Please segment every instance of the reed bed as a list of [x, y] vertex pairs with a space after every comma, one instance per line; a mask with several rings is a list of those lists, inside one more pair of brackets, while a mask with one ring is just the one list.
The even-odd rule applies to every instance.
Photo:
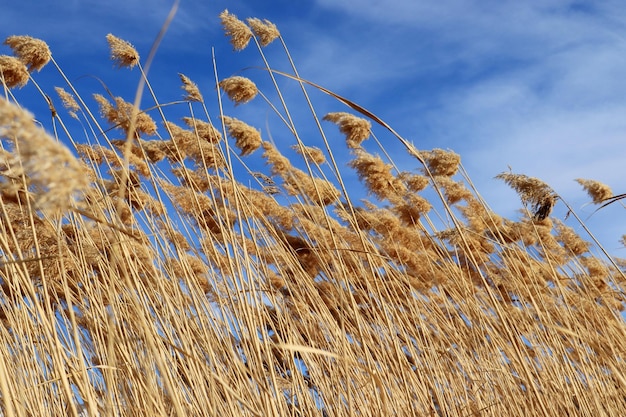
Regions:
[[[240, 75], [215, 79], [216, 90], [202, 91], [188, 76], [180, 75], [184, 97], [167, 98], [188, 113], [182, 120], [166, 118], [166, 107], [153, 91], [141, 57], [130, 43], [109, 34], [112, 59], [124, 71], [132, 67], [141, 72], [151, 103], [132, 103], [133, 92], [120, 96], [100, 94], [90, 98], [72, 84], [43, 41], [23, 35], [6, 39], [15, 56], [0, 56], [0, 78], [5, 90], [0, 102], [1, 167], [0, 192], [0, 407], [4, 416], [623, 416], [626, 409], [624, 298], [624, 274], [619, 260], [595, 254], [593, 237], [575, 234], [576, 213], [563, 219], [550, 215], [554, 205], [568, 205], [541, 180], [508, 171], [497, 176], [521, 195], [520, 216], [512, 220], [489, 209], [464, 170], [459, 155], [446, 149], [420, 150], [371, 113], [352, 102], [300, 77], [278, 28], [266, 19], [241, 20], [225, 10], [219, 18], [234, 49], [256, 48], [267, 68], [249, 74], [271, 79], [276, 91], [261, 91], [254, 81]], [[256, 127], [225, 113], [222, 99], [276, 113], [291, 135], [273, 143]], [[12, 90], [33, 82], [51, 107], [55, 133], [46, 133], [12, 95]], [[299, 85], [319, 135], [302, 138], [276, 78]], [[397, 166], [380, 143], [399, 140], [415, 162], [409, 171]], [[311, 91], [324, 91], [336, 100], [337, 112], [319, 116], [307, 93]], [[290, 73], [274, 71], [263, 51], [267, 45], [283, 49]], [[39, 86], [36, 71], [48, 64], [57, 68], [61, 86]], [[613, 197], [611, 191], [595, 181], [579, 180], [597, 204]], [[359, 177], [362, 191], [346, 181], [347, 175]], [[374, 137], [372, 123], [384, 130], [384, 141]]]

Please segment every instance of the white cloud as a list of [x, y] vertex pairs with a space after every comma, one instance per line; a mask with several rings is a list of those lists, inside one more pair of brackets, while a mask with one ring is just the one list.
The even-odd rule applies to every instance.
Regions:
[[[435, 2], [394, 0], [383, 2], [371, 0], [317, 0], [318, 5], [341, 14], [342, 24], [353, 29], [359, 26], [373, 33], [392, 31], [392, 36], [369, 36], [367, 46], [362, 46], [353, 38], [336, 39], [347, 49], [363, 47], [364, 53], [376, 54], [381, 47], [389, 52], [384, 63], [389, 69], [412, 68], [412, 72], [404, 75], [405, 81], [388, 94], [392, 97], [382, 106], [389, 104], [402, 112], [390, 112], [386, 120], [401, 132], [409, 132], [417, 142], [459, 151], [479, 190], [497, 211], [509, 214], [520, 205], [514, 195], [492, 177], [511, 165], [515, 171], [542, 178], [579, 208], [588, 200], [574, 179], [580, 177], [597, 179], [611, 185], [616, 192], [624, 192], [621, 167], [626, 159], [626, 83], [623, 76], [626, 65], [626, 28], [623, 23], [626, 12], [620, 3], [615, 1], [588, 3], [565, 1], [534, 2], [447, 0]], [[389, 85], [402, 74], [353, 64], [353, 72], [365, 71], [378, 77], [370, 82]], [[626, 229], [624, 222], [617, 228], [614, 212], [611, 225], [605, 225], [601, 233], [613, 244]], [[350, 63], [342, 63], [347, 74]]]

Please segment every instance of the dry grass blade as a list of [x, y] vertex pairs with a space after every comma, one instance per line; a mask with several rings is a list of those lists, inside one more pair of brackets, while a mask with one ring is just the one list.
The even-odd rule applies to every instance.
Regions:
[[394, 130], [391, 126], [381, 119], [376, 115], [358, 104], [336, 93], [308, 80], [274, 69], [267, 69], [263, 68], [263, 69], [300, 82], [307, 84], [332, 97], [356, 111], [362, 115], [374, 121], [386, 129], [391, 133], [399, 140], [400, 140], [410, 153], [423, 163], [425, 162], [419, 154], [414, 154], [415, 149], [413, 145], [411, 144]]

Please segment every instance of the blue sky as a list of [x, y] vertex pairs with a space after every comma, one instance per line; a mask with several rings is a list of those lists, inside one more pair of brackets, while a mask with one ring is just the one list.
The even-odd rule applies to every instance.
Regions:
[[[626, 150], [626, 10], [619, 0], [580, 1], [546, 0], [535, 2], [476, 0], [394, 0], [216, 1], [184, 0], [160, 49], [149, 76], [162, 99], [173, 100], [182, 97], [176, 73], [182, 72], [198, 83], [207, 101], [213, 101], [211, 50], [214, 46], [222, 78], [262, 62], [253, 47], [235, 54], [223, 36], [217, 15], [226, 7], [241, 18], [252, 17], [267, 18], [279, 26], [301, 75], [354, 101], [375, 113], [420, 149], [442, 148], [457, 151], [482, 196], [500, 215], [515, 216], [520, 204], [515, 194], [493, 176], [508, 169], [543, 179], [570, 203], [610, 252], [626, 258], [626, 249], [620, 249], [619, 237], [626, 232], [626, 212], [617, 204], [590, 216], [595, 209], [574, 178], [597, 179], [611, 186], [616, 193], [626, 192], [624, 173]], [[26, 0], [3, 5], [0, 24], [2, 38], [14, 34], [26, 34], [47, 40], [57, 61], [82, 93], [100, 92], [98, 82], [85, 74], [99, 76], [117, 94], [131, 100], [139, 73], [115, 70], [109, 60], [105, 35], [110, 32], [133, 43], [144, 59], [173, 1], [110, 0], [105, 2], [92, 0], [38, 1]], [[376, 132], [402, 170], [416, 168], [416, 161], [404, 155], [401, 145], [381, 130]], [[259, 126], [266, 139], [271, 132], [280, 147], [279, 133], [266, 131], [267, 114], [239, 105], [234, 115]], [[30, 84], [15, 94], [38, 115], [48, 109]], [[50, 67], [35, 76], [43, 86], [63, 85]], [[345, 106], [318, 96], [318, 112], [345, 111]], [[269, 59], [280, 69], [285, 62], [278, 44], [265, 48]], [[241, 73], [255, 80], [264, 74], [249, 70]], [[3, 45], [0, 53], [10, 53]]]

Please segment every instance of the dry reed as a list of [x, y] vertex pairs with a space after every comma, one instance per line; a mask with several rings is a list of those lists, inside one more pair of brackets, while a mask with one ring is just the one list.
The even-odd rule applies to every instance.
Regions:
[[196, 102], [202, 102], [203, 98], [201, 93], [197, 85], [186, 76], [184, 74], [178, 73], [181, 80], [182, 84], [181, 88], [188, 94], [183, 98], [187, 101]]
[[249, 26], [253, 32], [259, 39], [261, 46], [265, 47], [271, 43], [281, 35], [276, 25], [266, 19], [261, 20], [257, 18], [248, 18], [246, 20]]
[[221, 22], [225, 31], [225, 35], [230, 37], [231, 43], [235, 50], [240, 50], [245, 49], [253, 35], [251, 29], [243, 22], [236, 17], [236, 15], [229, 13], [228, 10], [224, 10], [220, 15]]
[[11, 36], [6, 39], [4, 43], [10, 47], [17, 58], [21, 60], [28, 68], [29, 72], [39, 71], [51, 60], [51, 53], [49, 47], [44, 41], [28, 36]]
[[86, 189], [89, 183], [83, 167], [67, 148], [41, 130], [34, 122], [32, 115], [3, 99], [0, 99], [0, 137], [5, 139], [14, 146], [12, 154], [4, 155], [1, 162], [4, 180], [0, 186], [3, 193], [30, 195], [30, 191], [34, 193], [34, 201], [37, 208], [59, 212], [64, 212], [74, 204], [76, 195]]
[[107, 34], [106, 38], [111, 50], [111, 58], [120, 68], [125, 67], [131, 68], [139, 64], [140, 57], [137, 51], [130, 43], [111, 34]]
[[29, 77], [28, 69], [20, 60], [14, 57], [4, 55], [0, 55], [0, 79], [6, 88], [22, 87], [27, 84]]
[[55, 91], [61, 100], [64, 106], [68, 111], [71, 117], [78, 119], [77, 113], [80, 109], [80, 107], [73, 96], [62, 88], [60, 87], [55, 87]]
[[610, 187], [598, 181], [593, 180], [581, 179], [575, 179], [587, 192], [592, 199], [593, 203], [599, 204], [613, 197], [613, 193]]
[[[425, 165], [412, 171], [402, 171], [369, 141], [373, 127], [367, 116], [385, 128], [389, 125], [345, 99], [339, 100], [362, 114], [332, 112], [323, 118], [338, 125], [345, 143], [328, 134], [302, 139], [294, 123], [269, 104], [294, 136], [272, 143], [262, 140], [260, 130], [236, 118], [219, 113], [225, 132], [212, 125], [199, 86], [180, 73], [188, 114], [182, 125], [167, 117], [167, 107], [153, 102], [163, 120], [162, 127], [122, 98], [95, 95], [102, 117], [113, 127], [105, 132], [72, 84], [55, 90], [71, 116], [80, 111], [85, 130], [64, 129], [81, 160], [34, 124], [32, 116], [0, 98], [0, 177], [0, 409], [2, 415], [145, 416], [473, 416], [622, 416], [626, 407], [624, 297], [626, 280], [619, 262], [594, 256], [594, 246], [578, 235], [568, 221], [551, 216], [552, 206], [563, 201], [544, 181], [521, 174], [503, 173], [497, 176], [515, 190], [531, 211], [511, 220], [494, 213], [482, 199], [453, 151], [407, 149]], [[0, 76], [8, 88], [24, 85], [50, 54], [48, 48], [29, 37], [11, 37], [8, 41], [20, 59], [0, 56]], [[241, 51], [255, 35], [260, 50], [281, 35], [269, 20], [247, 19], [248, 25], [226, 11], [219, 16], [234, 48]], [[232, 99], [266, 115], [265, 102], [250, 102], [258, 90], [254, 82], [233, 77], [218, 84]], [[139, 55], [129, 43], [108, 34], [113, 60], [122, 68], [139, 65]], [[608, 188], [590, 180], [578, 180], [598, 204], [613, 195]], [[349, 175], [360, 178], [360, 186], [345, 182]], [[126, 138], [112, 137], [117, 128]], [[234, 148], [221, 135], [234, 138]]]
[[244, 77], [238, 76], [234, 76], [220, 81], [219, 86], [226, 92], [230, 99], [236, 103], [236, 105], [246, 103], [250, 101], [258, 94], [258, 90], [254, 82]]

